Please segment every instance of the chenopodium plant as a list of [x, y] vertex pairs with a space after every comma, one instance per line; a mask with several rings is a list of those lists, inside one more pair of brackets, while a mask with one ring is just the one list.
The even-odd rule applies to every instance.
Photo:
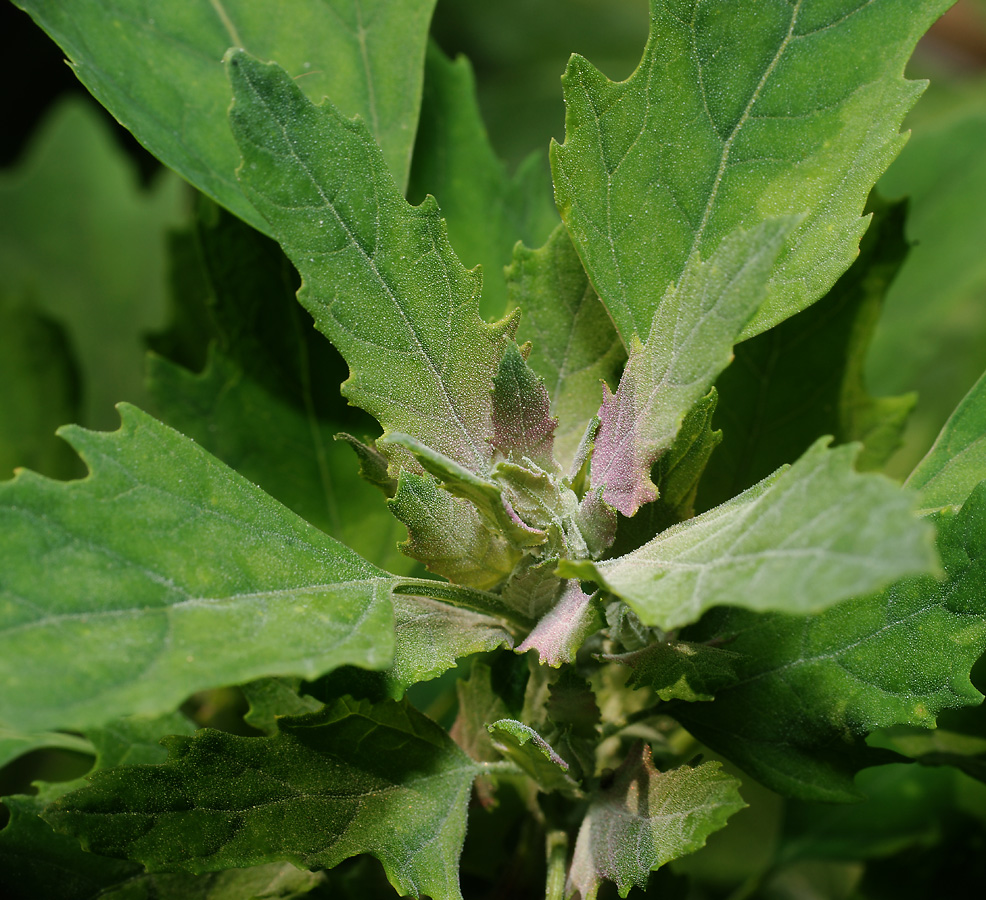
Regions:
[[[95, 41], [113, 5], [74, 19], [44, 3], [23, 3], [66, 49], [84, 81], [138, 136], [201, 189], [275, 238], [303, 279], [298, 298], [350, 366], [342, 393], [384, 427], [377, 440], [341, 435], [408, 535], [401, 549], [441, 578], [396, 575], [370, 564], [170, 427], [125, 404], [118, 432], [62, 431], [90, 468], [88, 478], [63, 484], [23, 470], [1, 488], [4, 560], [0, 580], [0, 716], [11, 741], [31, 746], [90, 741], [99, 754], [88, 785], [51, 786], [14, 804], [4, 852], [43, 861], [70, 852], [96, 893], [143, 879], [157, 891], [190, 889], [175, 873], [259, 873], [296, 897], [320, 883], [290, 866], [326, 871], [356, 854], [373, 854], [401, 895], [460, 898], [459, 865], [471, 796], [492, 807], [506, 790], [517, 792], [546, 851], [546, 897], [592, 899], [607, 880], [624, 896], [663, 864], [696, 850], [743, 805], [737, 778], [695, 757], [698, 741], [768, 786], [794, 798], [856, 800], [855, 773], [895, 757], [865, 743], [874, 729], [899, 723], [932, 727], [941, 709], [980, 702], [968, 671], [986, 647], [983, 570], [986, 547], [986, 383], [976, 385], [903, 489], [874, 471], [888, 458], [913, 398], [869, 398], [859, 365], [883, 292], [902, 260], [901, 211], [866, 197], [903, 142], [899, 124], [922, 88], [901, 75], [914, 42], [949, 3], [887, 0], [745, 4], [652, 0], [650, 40], [632, 77], [615, 84], [577, 55], [565, 71], [566, 137], [550, 153], [560, 223], [537, 251], [518, 244], [505, 278], [511, 313], [493, 323], [478, 314], [484, 275], [459, 261], [435, 200], [405, 201], [409, 137], [378, 117], [348, 118], [328, 98], [316, 106], [286, 69], [235, 48], [225, 54], [231, 138], [210, 120], [207, 154], [168, 126], [173, 108], [119, 93], [120, 71], [144, 84], [130, 47]], [[193, 691], [242, 684], [259, 737], [193, 729], [172, 711]], [[407, 701], [406, 690], [478, 654], [458, 683], [458, 714], [450, 733]], [[791, 464], [758, 473], [742, 450], [762, 442], [765, 357], [785, 402], [774, 453]], [[215, 4], [232, 38], [257, 16], [255, 5]], [[432, 48], [427, 63], [444, 89], [462, 72]], [[430, 4], [390, 3], [401, 28]], [[158, 394], [167, 409], [169, 368], [157, 361]], [[816, 336], [825, 343], [820, 367], [802, 345]], [[179, 115], [202, 109], [192, 82]], [[256, 262], [243, 256], [215, 268], [226, 275]], [[735, 428], [720, 448], [714, 413]], [[242, 157], [233, 181], [224, 140]], [[110, 748], [110, 733], [142, 752]]]

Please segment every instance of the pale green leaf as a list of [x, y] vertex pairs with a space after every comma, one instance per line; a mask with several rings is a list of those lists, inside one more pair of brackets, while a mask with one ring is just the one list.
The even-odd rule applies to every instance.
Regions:
[[515, 763], [538, 784], [539, 788], [546, 792], [559, 791], [568, 795], [580, 795], [579, 787], [569, 774], [569, 765], [534, 729], [514, 719], [502, 719], [487, 725], [494, 748], [507, 759]]
[[758, 611], [775, 610], [793, 614], [817, 612], [850, 597], [877, 590], [896, 579], [935, 568], [931, 526], [913, 515], [913, 496], [880, 475], [859, 475], [851, 467], [859, 448], [850, 444], [826, 450], [827, 439], [821, 439], [790, 468], [784, 468], [726, 504], [662, 532], [649, 543], [622, 558], [596, 563], [561, 563], [560, 572], [571, 577], [594, 578], [630, 605], [645, 623], [669, 630], [695, 621], [709, 608], [720, 605], [741, 606]]
[[545, 380], [551, 400], [550, 413], [558, 419], [554, 453], [563, 467], [570, 467], [587, 425], [596, 413], [601, 397], [601, 381], [614, 388], [626, 357], [626, 353], [609, 317], [593, 289], [564, 227], [558, 226], [544, 245], [535, 251], [518, 244], [506, 275], [511, 308], [521, 308], [520, 339], [531, 341], [532, 347], [528, 363]]
[[[853, 800], [859, 796], [852, 779], [857, 769], [884, 761], [882, 755], [863, 744], [864, 735], [878, 728], [902, 723], [931, 729], [942, 709], [979, 704], [983, 697], [970, 681], [970, 669], [986, 648], [986, 607], [981, 586], [986, 568], [986, 484], [976, 488], [959, 513], [947, 511], [938, 517], [938, 548], [947, 577], [943, 583], [929, 576], [902, 580], [882, 593], [850, 600], [814, 617], [802, 618], [731, 610], [718, 612], [685, 634], [689, 639], [732, 638], [727, 647], [738, 654], [735, 666], [739, 681], [718, 691], [712, 703], [677, 706], [674, 714], [699, 738], [775, 790], [808, 800]], [[750, 710], [769, 710], [769, 715], [750, 715]]]
[[481, 309], [484, 317], [500, 317], [506, 308], [507, 288], [503, 272], [519, 239], [531, 245], [541, 244], [559, 221], [553, 202], [548, 163], [543, 150], [530, 155], [511, 177], [490, 146], [475, 93], [475, 79], [469, 61], [462, 55], [451, 61], [433, 41], [427, 51], [420, 121], [407, 196], [415, 204], [431, 193], [440, 205], [448, 227], [449, 238], [460, 258], [468, 265], [482, 264], [484, 277]]
[[329, 868], [352, 856], [369, 852], [380, 859], [394, 887], [405, 895], [460, 900], [457, 866], [465, 833], [466, 811], [472, 781], [482, 769], [459, 750], [445, 732], [412, 707], [390, 702], [376, 705], [344, 699], [311, 716], [280, 721], [278, 735], [251, 739], [205, 729], [192, 738], [171, 738], [168, 763], [152, 767], [127, 767], [95, 774], [90, 785], [59, 800], [45, 815], [57, 829], [77, 835], [95, 853], [138, 860], [151, 871], [171, 870], [201, 872], [286, 859], [301, 866]]
[[[63, 432], [93, 472], [86, 480], [64, 483], [49, 481], [27, 471], [0, 486], [0, 507], [4, 532], [0, 616], [0, 720], [15, 728], [85, 727], [128, 713], [150, 714], [172, 709], [193, 691], [274, 674], [315, 676], [344, 663], [384, 669], [392, 657], [392, 615], [389, 594], [393, 578], [303, 521], [191, 442], [133, 407], [121, 405], [122, 429], [102, 434], [69, 427]], [[238, 640], [216, 640], [222, 634], [239, 634]]]
[[283, 68], [259, 62], [242, 52], [230, 52], [228, 66], [235, 100], [229, 117], [245, 159], [239, 175], [245, 192], [269, 221], [277, 238], [305, 281], [298, 297], [349, 363], [351, 376], [342, 389], [349, 400], [374, 415], [387, 430], [404, 432], [477, 474], [488, 470], [492, 451], [487, 439], [490, 430], [491, 384], [513, 324], [507, 320], [491, 326], [478, 317], [481, 274], [464, 269], [452, 250], [435, 203], [427, 199], [419, 208], [408, 205], [392, 182], [379, 151], [361, 121], [345, 119], [329, 102], [313, 107]]
[[715, 452], [698, 492], [700, 511], [725, 502], [783, 465], [796, 459], [821, 435], [832, 434], [838, 443], [858, 440], [865, 445], [856, 466], [861, 470], [880, 470], [900, 443], [900, 433], [916, 399], [914, 395], [874, 398], [867, 392], [863, 369], [872, 335], [884, 306], [887, 289], [893, 283], [909, 251], [903, 234], [906, 205], [885, 206], [875, 199], [874, 220], [861, 243], [859, 257], [823, 299], [770, 331], [737, 345], [733, 362], [715, 383], [720, 398], [715, 421], [724, 433], [723, 445]]
[[41, 127], [22, 164], [0, 174], [0, 294], [30, 300], [40, 312], [59, 323], [76, 358], [83, 385], [77, 414], [56, 424], [76, 421], [93, 428], [113, 428], [117, 419], [113, 407], [119, 401], [146, 403], [143, 391], [144, 333], [162, 325], [165, 311], [165, 232], [181, 223], [185, 186], [172, 173], [158, 172], [147, 189], [141, 189], [135, 165], [116, 142], [110, 126], [93, 103], [77, 97], [56, 106]]
[[606, 390], [589, 474], [593, 486], [603, 488], [605, 501], [624, 515], [632, 517], [641, 504], [655, 500], [658, 494], [649, 477], [653, 463], [671, 448], [686, 415], [708, 393], [716, 377], [731, 362], [733, 344], [760, 303], [772, 265], [792, 224], [791, 218], [766, 223], [752, 231], [730, 233], [707, 261], [694, 254], [685, 269], [678, 284], [669, 286], [652, 320], [645, 345], [634, 335], [630, 342], [630, 357], [615, 395]]
[[126, 0], [99, 0], [71, 9], [51, 0], [16, 0], [63, 49], [81, 81], [107, 109], [165, 164], [261, 231], [269, 227], [244, 196], [233, 174], [240, 157], [225, 122], [230, 90], [218, 63], [228, 47], [238, 47], [284, 66], [313, 101], [328, 95], [346, 116], [361, 115], [379, 144], [398, 184], [406, 185], [420, 104], [424, 52], [434, 0], [296, 0], [273, 15], [265, 0], [165, 0], [141, 9]]
[[558, 207], [588, 272], [626, 343], [646, 333], [669, 283], [677, 282], [694, 251], [708, 258], [723, 238], [737, 228], [752, 229], [769, 217], [805, 214], [800, 226], [786, 237], [762, 306], [743, 334], [749, 338], [819, 299], [850, 264], [867, 223], [861, 216], [869, 189], [903, 145], [899, 124], [923, 87], [902, 77], [904, 65], [916, 41], [952, 0], [915, 4], [909, 0], [768, 0], [756, 3], [703, 3], [698, 0], [651, 0], [651, 32], [641, 63], [628, 80], [614, 84], [581, 57], [573, 55], [563, 80], [567, 110], [565, 144], [552, 146], [552, 163]]
[[709, 835], [723, 827], [729, 816], [746, 806], [738, 792], [739, 780], [720, 771], [720, 762], [707, 762], [696, 768], [684, 766], [661, 773], [654, 767], [649, 746], [638, 742], [615, 774], [612, 784], [593, 798], [580, 828], [565, 891], [566, 898], [594, 900], [603, 880], [615, 882], [621, 897], [626, 897], [633, 886], [645, 889], [651, 871], [704, 846]]
[[923, 504], [931, 509], [962, 504], [973, 488], [986, 477], [986, 375], [983, 375], [959, 405], [944, 427], [933, 447], [907, 480], [906, 485], [920, 492]]

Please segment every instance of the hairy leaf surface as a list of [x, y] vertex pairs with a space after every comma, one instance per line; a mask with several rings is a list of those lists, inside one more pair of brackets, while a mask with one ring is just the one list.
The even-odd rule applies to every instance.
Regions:
[[923, 504], [930, 509], [961, 504], [975, 486], [986, 477], [986, 375], [983, 375], [959, 405], [944, 427], [933, 447], [907, 480], [907, 486], [920, 491]]
[[914, 516], [912, 496], [881, 476], [856, 474], [851, 467], [858, 448], [850, 445], [826, 449], [827, 439], [819, 440], [791, 468], [784, 468], [726, 504], [668, 530], [625, 557], [598, 563], [561, 563], [561, 574], [598, 580], [634, 608], [644, 623], [668, 630], [696, 621], [706, 609], [719, 605], [743, 606], [757, 611], [776, 610], [794, 614], [816, 612], [852, 596], [876, 590], [898, 578], [927, 571], [935, 566], [931, 527]]
[[579, 793], [579, 787], [569, 774], [569, 764], [534, 729], [514, 719], [500, 719], [488, 725], [493, 745], [504, 757], [514, 762], [546, 792], [559, 791], [570, 795]]
[[535, 251], [521, 245], [515, 247], [513, 261], [506, 273], [510, 305], [523, 310], [519, 330], [520, 339], [532, 341], [528, 363], [545, 380], [551, 400], [550, 413], [558, 419], [555, 444], [555, 456], [564, 467], [570, 466], [587, 425], [597, 410], [601, 396], [600, 381], [615, 387], [626, 353], [609, 317], [591, 285], [568, 235], [563, 226], [558, 225], [544, 245]]
[[406, 433], [476, 473], [487, 471], [490, 460], [490, 387], [512, 325], [507, 319], [493, 326], [478, 318], [481, 275], [462, 266], [449, 244], [436, 204], [428, 199], [418, 207], [408, 205], [395, 186], [378, 149], [361, 121], [345, 119], [329, 102], [313, 107], [284, 70], [236, 51], [227, 56], [234, 97], [230, 122], [245, 159], [238, 175], [248, 196], [268, 219], [278, 240], [305, 281], [299, 297], [350, 365], [351, 376], [342, 389], [349, 400], [374, 415], [386, 429]]
[[602, 656], [607, 661], [617, 662], [633, 669], [628, 685], [652, 688], [659, 698], [666, 701], [677, 699], [690, 702], [712, 700], [718, 690], [736, 681], [735, 663], [736, 655], [730, 650], [685, 641], [667, 640], [624, 654]]
[[749, 338], [819, 299], [849, 265], [868, 221], [860, 217], [870, 188], [903, 145], [899, 124], [923, 87], [902, 77], [904, 65], [917, 40], [951, 0], [915, 4], [907, 0], [772, 0], [755, 3], [704, 3], [699, 0], [651, 0], [651, 32], [641, 63], [628, 80], [615, 84], [580, 56], [573, 55], [563, 80], [567, 110], [565, 144], [552, 144], [552, 164], [558, 206], [592, 280], [626, 342], [646, 334], [668, 284], [678, 281], [694, 251], [708, 258], [725, 236], [738, 227], [750, 229], [769, 217], [806, 213], [776, 261], [763, 305], [744, 333]]
[[728, 817], [746, 805], [738, 793], [739, 780], [721, 772], [719, 762], [708, 762], [696, 768], [684, 766], [661, 773], [653, 766], [650, 747], [638, 742], [615, 774], [613, 783], [593, 798], [579, 831], [565, 892], [567, 898], [594, 900], [604, 879], [615, 882], [621, 897], [625, 897], [634, 885], [645, 890], [650, 871], [704, 846], [708, 836], [724, 826]]
[[446, 900], [459, 899], [457, 863], [465, 832], [465, 815], [471, 784], [481, 768], [462, 753], [444, 731], [412, 707], [390, 702], [379, 705], [342, 699], [319, 714], [283, 721], [274, 737], [244, 738], [206, 729], [192, 738], [169, 739], [170, 758], [164, 766], [122, 768], [96, 774], [89, 786], [60, 800], [45, 816], [57, 829], [77, 835], [96, 853], [139, 860], [152, 872], [166, 869], [201, 872], [286, 859], [307, 867], [330, 867], [361, 852], [379, 857], [394, 887], [403, 894]]
[[[86, 480], [64, 483], [49, 481], [26, 471], [0, 486], [0, 510], [4, 535], [0, 598], [0, 720], [22, 729], [89, 726], [129, 713], [149, 714], [172, 709], [193, 691], [277, 673], [313, 677], [341, 664], [386, 668], [392, 654], [391, 577], [297, 517], [191, 442], [133, 407], [121, 405], [122, 429], [101, 434], [68, 427], [63, 433], [89, 465], [92, 473]], [[220, 634], [241, 635], [236, 641], [216, 641]]]
[[863, 736], [877, 728], [901, 723], [931, 728], [942, 709], [980, 703], [982, 697], [969, 680], [970, 668], [986, 648], [986, 607], [981, 586], [986, 570], [986, 483], [976, 489], [958, 514], [948, 510], [938, 518], [938, 547], [947, 577], [943, 583], [927, 576], [900, 581], [882, 593], [847, 601], [815, 617], [803, 618], [723, 610], [687, 633], [692, 640], [711, 636], [732, 637], [727, 648], [739, 654], [735, 666], [739, 681], [717, 692], [714, 702], [676, 707], [675, 714], [701, 741], [721, 752], [775, 791], [810, 800], [851, 800], [859, 797], [851, 779], [858, 769], [884, 761], [882, 755], [862, 743]]
[[272, 20], [269, 5], [262, 0], [166, 0], [138, 10], [126, 0], [101, 0], [70, 9], [50, 0], [18, 0], [18, 4], [63, 48], [80, 80], [145, 146], [194, 185], [258, 229], [270, 228], [242, 193], [234, 175], [239, 156], [224, 120], [230, 91], [217, 62], [231, 46], [283, 64], [313, 101], [328, 95], [347, 116], [361, 115], [379, 144], [398, 184], [406, 184], [420, 103], [423, 58], [434, 0], [295, 0]]

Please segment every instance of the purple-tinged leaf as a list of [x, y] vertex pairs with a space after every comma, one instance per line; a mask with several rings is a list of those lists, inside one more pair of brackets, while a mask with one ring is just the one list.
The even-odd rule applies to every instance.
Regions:
[[570, 900], [594, 900], [603, 880], [615, 881], [621, 897], [625, 897], [633, 885], [645, 889], [650, 872], [671, 861], [701, 848], [709, 835], [723, 827], [729, 816], [746, 806], [738, 792], [739, 780], [721, 772], [719, 762], [708, 762], [696, 768], [685, 766], [665, 772], [658, 771], [653, 764], [649, 747], [641, 742], [635, 745], [616, 773], [612, 784], [593, 798], [580, 829], [564, 895]]
[[641, 505], [657, 498], [657, 491], [650, 478], [652, 464], [671, 447], [686, 415], [705, 394], [732, 357], [732, 346], [759, 305], [775, 259], [794, 219], [771, 220], [750, 231], [737, 231], [726, 238], [708, 261], [693, 255], [678, 284], [669, 287], [655, 314], [646, 345], [632, 337], [629, 360], [615, 395], [606, 387], [590, 470], [592, 486], [604, 488], [604, 500], [627, 517], [632, 516]]
[[535, 730], [520, 722], [512, 719], [502, 719], [489, 725], [488, 730], [492, 737], [493, 746], [505, 757], [514, 762], [546, 792], [558, 791], [569, 795], [580, 796], [581, 792], [577, 784], [568, 773], [571, 766]]
[[546, 614], [517, 649], [518, 654], [533, 649], [537, 651], [541, 664], [553, 667], [574, 662], [576, 653], [588, 637], [602, 626], [602, 617], [594, 595], [584, 594], [577, 580], [569, 580], [560, 598], [553, 609]]
[[551, 471], [555, 466], [552, 454], [554, 431], [558, 421], [550, 415], [550, 397], [542, 381], [528, 364], [515, 343], [511, 342], [507, 346], [493, 381], [492, 413], [493, 431], [492, 445], [507, 458], [519, 461], [526, 457], [542, 468]]

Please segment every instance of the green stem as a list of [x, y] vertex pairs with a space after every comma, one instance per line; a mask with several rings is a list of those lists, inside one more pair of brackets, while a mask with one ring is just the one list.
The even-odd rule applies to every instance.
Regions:
[[532, 623], [516, 611], [507, 607], [497, 595], [469, 587], [434, 580], [405, 577], [398, 580], [393, 589], [396, 594], [427, 597], [476, 612], [497, 617], [526, 632], [531, 628]]
[[568, 854], [568, 834], [564, 830], [556, 829], [548, 832], [546, 838], [547, 874], [545, 900], [564, 900], [564, 895]]

